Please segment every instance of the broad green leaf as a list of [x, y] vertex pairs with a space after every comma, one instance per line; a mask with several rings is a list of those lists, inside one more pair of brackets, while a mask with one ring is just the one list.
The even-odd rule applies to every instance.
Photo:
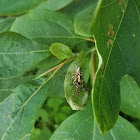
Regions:
[[24, 140], [30, 140], [31, 138], [31, 134], [30, 133], [26, 135], [21, 139]]
[[132, 123], [139, 131], [140, 133], [140, 119], [137, 119], [133, 122]]
[[20, 77], [8, 78], [4, 78], [0, 79], [0, 103], [4, 100], [10, 95], [12, 94], [14, 89], [22, 83], [32, 80], [32, 79], [36, 77], [34, 76], [27, 76], [25, 77]]
[[83, 11], [81, 11], [75, 16], [74, 21], [74, 28], [76, 33], [80, 35], [90, 37], [92, 36], [90, 32], [91, 22], [93, 17], [94, 11], [96, 7], [97, 3], [97, 0], [93, 0], [93, 4], [89, 5], [86, 6], [88, 7], [84, 7], [86, 8], [81, 10]]
[[14, 17], [9, 17], [7, 18], [0, 18], [0, 32], [7, 31], [9, 31], [15, 19]]
[[[70, 62], [66, 64], [51, 78], [53, 79], [49, 79], [53, 82], [52, 83], [50, 87], [50, 90], [48, 94], [50, 94], [47, 96], [54, 97], [65, 98], [64, 85], [64, 81], [68, 66], [70, 65]], [[40, 65], [38, 68], [42, 68], [38, 71], [40, 72], [38, 73], [39, 75], [50, 70], [55, 67], [59, 65], [62, 60], [59, 59], [54, 56], [51, 56], [49, 57], [45, 60], [41, 62], [40, 63], [39, 65]], [[52, 72], [50, 72], [44, 76], [48, 77], [52, 74], [53, 70]], [[42, 63], [42, 67], [41, 64], [41, 63]]]
[[80, 110], [84, 109], [86, 104], [88, 100], [89, 95], [87, 91], [86, 92], [86, 87], [83, 87], [79, 94], [77, 95], [76, 93], [78, 90], [74, 84], [73, 83], [74, 79], [73, 77], [75, 72], [76, 74], [76, 65], [78, 68], [79, 66], [82, 71], [83, 71], [82, 76], [83, 80], [85, 77], [85, 72], [84, 74], [85, 65], [85, 61], [84, 56], [85, 58], [83, 51], [82, 51], [76, 59], [69, 67], [67, 70], [67, 75], [66, 73], [64, 84], [65, 94], [67, 101], [73, 110]]
[[121, 80], [120, 86], [121, 92], [121, 111], [131, 116], [138, 118], [140, 118], [140, 89], [136, 82], [131, 76], [127, 75], [125, 75]]
[[[69, 66], [71, 61], [70, 62], [64, 65], [52, 78], [53, 79], [49, 79], [53, 82], [52, 83], [50, 87], [50, 90], [48, 94], [50, 94], [47, 96], [54, 97], [65, 98], [64, 85], [64, 81], [68, 66]], [[63, 60], [59, 59], [56, 57], [52, 55], [46, 59], [42, 61], [38, 64], [37, 63], [37, 68], [39, 68], [40, 69], [38, 73], [38, 75], [39, 75], [46, 72], [59, 65]], [[49, 77], [52, 73], [53, 71], [50, 72], [44, 76]]]
[[93, 139], [96, 140], [139, 140], [140, 138], [140, 134], [136, 128], [129, 122], [123, 118], [119, 116], [118, 120], [115, 126], [114, 127], [114, 128], [107, 132], [103, 135], [101, 135], [99, 130], [96, 124], [95, 122], [94, 124], [94, 132]]
[[86, 109], [82, 111], [80, 111], [72, 115], [65, 120], [58, 128], [53, 134], [50, 139], [51, 140], [60, 140], [69, 139], [80, 140], [84, 140], [89, 139], [87, 140], [92, 140], [93, 134], [93, 130], [94, 120], [93, 113], [91, 108], [91, 104], [88, 104]]
[[96, 72], [96, 77], [94, 85], [93, 94], [93, 105], [98, 126], [103, 133], [111, 129], [115, 124], [117, 120], [120, 109], [120, 96], [119, 83], [123, 75], [128, 74], [134, 77], [139, 86], [140, 84], [140, 77], [137, 76], [140, 75], [140, 57], [139, 52], [140, 52], [139, 48], [140, 40], [139, 41], [140, 33], [139, 35], [140, 27], [140, 22], [139, 18], [140, 8], [139, 2], [135, 0], [127, 0], [123, 1], [117, 0], [116, 1], [112, 0], [100, 0], [97, 7], [94, 17], [92, 25], [92, 31], [96, 41], [97, 50], [100, 58], [99, 68], [97, 74]]
[[29, 76], [21, 77], [23, 76], [19, 77], [7, 78], [1, 78], [0, 81], [1, 88], [0, 89], [10, 89], [11, 87], [12, 91], [14, 89], [22, 83], [27, 82], [30, 80], [34, 79], [36, 76]]
[[[12, 107], [13, 108], [13, 112], [9, 115], [12, 119], [6, 130], [2, 136], [2, 139], [5, 140], [9, 140], [13, 139], [17, 140], [25, 138], [30, 132], [31, 128], [32, 128], [36, 118], [38, 111], [44, 102], [48, 93], [51, 82], [50, 83], [49, 79], [45, 80], [41, 79], [37, 79], [27, 83], [22, 84], [15, 89], [14, 92], [14, 99]], [[1, 118], [3, 119], [7, 118], [8, 115], [6, 115]], [[8, 108], [5, 108], [5, 110], [6, 112]], [[5, 124], [7, 122], [4, 122], [4, 126]], [[1, 110], [1, 106], [0, 108]]]
[[0, 104], [2, 102], [9, 96], [13, 93], [13, 90], [11, 89], [0, 89]]
[[74, 18], [77, 14], [81, 12], [85, 9], [91, 6], [92, 5], [94, 4], [92, 3], [96, 3], [94, 2], [98, 0], [74, 0], [72, 3], [63, 9], [63, 12], [67, 15], [73, 19], [74, 19]]
[[23, 0], [25, 1], [21, 0], [9, 0], [11, 1], [7, 0], [1, 0], [0, 3], [0, 16], [18, 15], [21, 14], [28, 12], [30, 9], [34, 8], [46, 0]]
[[39, 69], [37, 73], [39, 75], [51, 69], [61, 63], [63, 60], [58, 59], [58, 58], [53, 55], [50, 56], [42, 61], [38, 63], [36, 67]]
[[52, 54], [56, 56], [57, 58], [62, 59], [71, 58], [72, 56], [72, 52], [69, 47], [63, 44], [59, 43], [53, 43], [50, 48]]
[[54, 97], [65, 98], [64, 83], [65, 76], [67, 72], [67, 68], [68, 68], [70, 64], [69, 63], [67, 64], [60, 69], [54, 76], [54, 77], [51, 78], [53, 79], [49, 79], [53, 82], [52, 83], [50, 87], [49, 95], [48, 96]]
[[70, 48], [76, 45], [79, 41], [83, 41], [83, 39], [75, 34], [73, 29], [73, 25], [72, 22], [68, 17], [61, 13], [57, 12], [50, 11], [46, 9], [36, 9], [38, 10], [34, 10], [25, 15], [18, 17], [15, 21], [12, 27], [11, 26], [11, 31], [14, 31], [19, 33], [37, 42], [42, 44], [49, 45], [49, 46], [53, 43], [62, 43], [70, 47]]
[[0, 104], [0, 121], [1, 119], [0, 126], [0, 139], [2, 140], [2, 137], [7, 130], [7, 129], [10, 124], [12, 120], [13, 119], [9, 116], [11, 112], [12, 114], [13, 110], [13, 101], [14, 97], [13, 99], [13, 94], [11, 95], [5, 100]]
[[73, 0], [49, 0], [46, 2], [39, 6], [41, 7], [38, 8], [45, 8], [52, 11], [56, 11], [61, 9], [70, 4]]
[[34, 66], [39, 62], [51, 55], [50, 51], [48, 47], [44, 45], [40, 45], [16, 33], [12, 32], [5, 32], [0, 34], [0, 73], [0, 78], [10, 78], [21, 75], [32, 68]]

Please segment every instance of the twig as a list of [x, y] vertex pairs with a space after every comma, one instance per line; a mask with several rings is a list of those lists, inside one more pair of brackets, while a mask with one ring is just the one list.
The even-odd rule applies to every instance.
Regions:
[[92, 78], [94, 84], [95, 73], [94, 68], [94, 53], [92, 51], [91, 59], [92, 71]]
[[90, 38], [85, 39], [92, 42], [95, 42], [95, 40]]
[[61, 65], [62, 66], [66, 63], [70, 62], [72, 59], [68, 59], [58, 65], [47, 71], [43, 73], [34, 79], [37, 79], [47, 74], [52, 71], [53, 71], [58, 68], [60, 67], [61, 69]]

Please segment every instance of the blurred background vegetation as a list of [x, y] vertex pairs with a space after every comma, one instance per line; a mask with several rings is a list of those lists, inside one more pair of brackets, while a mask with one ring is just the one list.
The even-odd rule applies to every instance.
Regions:
[[[52, 134], [65, 119], [77, 111], [73, 111], [70, 107], [66, 101], [66, 99], [62, 98], [55, 98], [49, 97], [45, 102], [44, 104], [38, 113], [36, 120], [36, 122], [34, 126], [31, 131], [31, 140], [49, 140], [49, 139]], [[140, 131], [140, 119], [134, 118], [125, 114], [121, 112], [120, 111], [120, 115], [125, 118], [129, 121]]]
[[49, 140], [49, 139], [51, 135], [55, 130], [61, 123], [62, 122], [69, 116], [75, 112], [77, 111], [72, 111], [72, 110], [68, 104], [65, 99], [61, 98], [51, 98], [51, 97], [47, 99], [42, 107], [38, 113], [35, 125], [34, 126], [31, 131], [32, 135], [31, 140]]

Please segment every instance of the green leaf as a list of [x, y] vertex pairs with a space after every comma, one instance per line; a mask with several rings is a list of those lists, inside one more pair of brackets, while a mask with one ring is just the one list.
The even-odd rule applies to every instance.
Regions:
[[46, 46], [37, 44], [37, 43], [30, 40], [16, 33], [12, 32], [6, 32], [0, 34], [0, 73], [0, 77], [3, 78], [10, 78], [21, 75], [24, 73], [29, 70], [39, 62], [51, 55], [49, 48]]
[[78, 36], [74, 33], [72, 21], [66, 16], [64, 14], [57, 12], [50, 11], [46, 9], [37, 9], [39, 10], [34, 10], [25, 15], [18, 17], [15, 21], [11, 29], [11, 31], [17, 32], [41, 44], [44, 44], [49, 46], [53, 43], [57, 42], [58, 43], [62, 43], [70, 47], [70, 48], [76, 45], [78, 42], [83, 40], [82, 38]]
[[[50, 90], [48, 94], [50, 94], [47, 96], [54, 97], [65, 98], [64, 85], [64, 81], [67, 69], [69, 65], [69, 63], [65, 65], [51, 78], [53, 79], [49, 79], [53, 82], [52, 83], [50, 87]], [[51, 69], [52, 68], [53, 68], [62, 62], [62, 60], [61, 60], [56, 57], [52, 55], [51, 56], [44, 60], [40, 62], [37, 66], [37, 67], [41, 69], [38, 72], [39, 75]], [[48, 77], [53, 73], [51, 72], [46, 75]]]
[[51, 86], [50, 87], [50, 91], [48, 96], [53, 97], [65, 98], [64, 83], [65, 76], [67, 72], [67, 69], [70, 64], [69, 63], [67, 64], [60, 69], [54, 76], [51, 80], [52, 82]]
[[58, 128], [53, 134], [50, 139], [51, 140], [60, 140], [69, 139], [80, 140], [84, 140], [88, 138], [88, 140], [92, 140], [93, 134], [93, 125], [94, 121], [93, 114], [91, 107], [91, 103], [89, 104], [88, 104], [86, 109], [82, 111], [80, 111], [67, 118]]
[[[53, 82], [52, 83], [50, 87], [50, 90], [48, 94], [50, 94], [47, 96], [54, 97], [65, 98], [64, 85], [64, 81], [68, 66], [70, 65], [70, 62], [66, 64], [51, 78], [53, 79], [49, 79]], [[39, 73], [39, 75], [55, 67], [56, 67], [56, 64], [58, 67], [58, 64], [61, 64], [59, 63], [63, 61], [61, 60], [56, 57], [52, 55], [53, 56], [51, 56], [44, 60], [39, 63], [38, 68], [42, 68], [39, 71], [38, 75]], [[51, 72], [47, 74], [46, 77], [48, 77], [53, 73]]]
[[123, 75], [128, 74], [134, 77], [139, 86], [140, 84], [140, 77], [137, 76], [140, 75], [140, 63], [139, 46], [140, 42], [139, 38], [140, 22], [139, 18], [140, 8], [137, 0], [129, 0], [122, 1], [118, 0], [114, 1], [108, 0], [100, 0], [99, 2], [94, 16], [92, 28], [93, 36], [95, 37], [98, 54], [100, 59], [98, 72], [96, 73], [96, 77], [94, 85], [93, 94], [93, 105], [98, 126], [99, 126], [100, 130], [104, 133], [112, 128], [115, 124], [117, 120], [120, 109], [120, 96], [119, 83]]
[[78, 68], [79, 66], [82, 71], [83, 71], [82, 77], [83, 79], [85, 75], [84, 71], [85, 67], [85, 61], [84, 56], [85, 58], [83, 51], [82, 51], [76, 59], [69, 67], [67, 70], [67, 75], [66, 73], [64, 84], [65, 94], [67, 101], [73, 110], [80, 110], [84, 109], [86, 104], [88, 100], [89, 95], [87, 91], [86, 92], [86, 88], [83, 88], [79, 94], [75, 94], [78, 90], [73, 83], [74, 78], [73, 77], [74, 75], [72, 74], [76, 73], [76, 65]]
[[1, 0], [0, 3], [0, 16], [9, 16], [22, 14], [28, 12], [30, 9], [34, 8], [40, 4], [44, 1], [46, 0], [24, 0], [24, 2], [21, 0], [9, 0], [11, 1], [7, 0]]
[[1, 119], [0, 128], [1, 126], [0, 131], [0, 139], [2, 139], [2, 137], [7, 130], [8, 126], [10, 126], [10, 124], [12, 120], [13, 119], [9, 116], [11, 112], [12, 114], [13, 111], [13, 94], [11, 95], [5, 100], [1, 103], [0, 104], [0, 121]]
[[53, 55], [55, 55], [57, 58], [62, 59], [71, 58], [72, 56], [72, 52], [69, 47], [63, 44], [59, 43], [53, 43], [50, 48], [51, 51]]
[[140, 118], [140, 89], [136, 82], [131, 76], [127, 75], [125, 75], [122, 79], [120, 84], [121, 88], [121, 111], [131, 116], [138, 118]]
[[4, 100], [10, 95], [12, 94], [14, 89], [22, 83], [32, 80], [32, 79], [36, 77], [34, 76], [27, 76], [25, 77], [18, 77], [8, 78], [4, 78], [0, 79], [0, 103]]
[[0, 89], [0, 104], [2, 102], [13, 93], [13, 90], [11, 89]]
[[[4, 129], [6, 129], [2, 135], [1, 135], [3, 140], [8, 140], [13, 139], [18, 140], [24, 138], [28, 135], [35, 122], [35, 121], [38, 111], [44, 102], [48, 93], [51, 82], [48, 79], [44, 81], [43, 79], [36, 79], [38, 80], [34, 80], [29, 83], [26, 83], [22, 84], [15, 89], [14, 92], [14, 98], [12, 107], [13, 111], [12, 114], [9, 115], [9, 113], [3, 116], [2, 115], [2, 120], [8, 118], [8, 114], [11, 119], [10, 124], [6, 125], [7, 122], [4, 122], [3, 127], [4, 125]], [[6, 107], [5, 107], [3, 112], [1, 113], [8, 112], [6, 111], [10, 108]], [[1, 107], [0, 105], [0, 109], [2, 109]], [[8, 102], [7, 105], [9, 104]], [[7, 129], [6, 127], [7, 125]]]
[[107, 134], [101, 135], [99, 130], [95, 122], [94, 125], [94, 132], [93, 139], [96, 140], [139, 140], [140, 138], [140, 134], [136, 128], [129, 122], [123, 118], [119, 116], [118, 120], [116, 124], [113, 129], [112, 129], [109, 131], [105, 133]]
[[133, 122], [132, 123], [139, 131], [140, 133], [140, 119], [137, 119]]
[[21, 139], [24, 140], [30, 140], [31, 138], [31, 134], [30, 133], [26, 135]]
[[71, 18], [74, 19], [74, 18], [77, 14], [81, 12], [88, 7], [91, 7], [89, 6], [93, 5], [94, 2], [98, 0], [87, 0], [89, 1], [85, 0], [74, 0], [72, 3], [63, 9], [63, 12]]
[[56, 56], [52, 55], [50, 56], [37, 64], [36, 67], [37, 68], [39, 69], [37, 73], [37, 75], [39, 75], [49, 70], [62, 62], [63, 60], [58, 59]]
[[93, 0], [93, 4], [90, 5], [86, 5], [88, 6], [84, 8], [86, 9], [82, 9], [82, 11], [81, 11], [75, 16], [74, 21], [74, 28], [76, 33], [80, 35], [90, 37], [92, 36], [90, 32], [91, 23], [93, 16], [94, 11], [97, 4], [97, 0]]
[[73, 0], [48, 0], [48, 1], [42, 4], [39, 8], [45, 8], [52, 11], [56, 11], [61, 9], [70, 4]]
[[7, 31], [9, 31], [15, 19], [14, 17], [9, 17], [7, 18], [0, 18], [0, 32]]

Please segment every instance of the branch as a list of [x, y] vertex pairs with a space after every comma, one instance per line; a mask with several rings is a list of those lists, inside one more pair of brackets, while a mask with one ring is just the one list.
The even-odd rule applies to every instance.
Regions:
[[34, 79], [37, 79], [47, 74], [52, 71], [53, 71], [58, 68], [58, 70], [65, 64], [73, 60], [73, 58], [69, 59], [68, 59], [58, 65], [47, 71], [43, 73]]

